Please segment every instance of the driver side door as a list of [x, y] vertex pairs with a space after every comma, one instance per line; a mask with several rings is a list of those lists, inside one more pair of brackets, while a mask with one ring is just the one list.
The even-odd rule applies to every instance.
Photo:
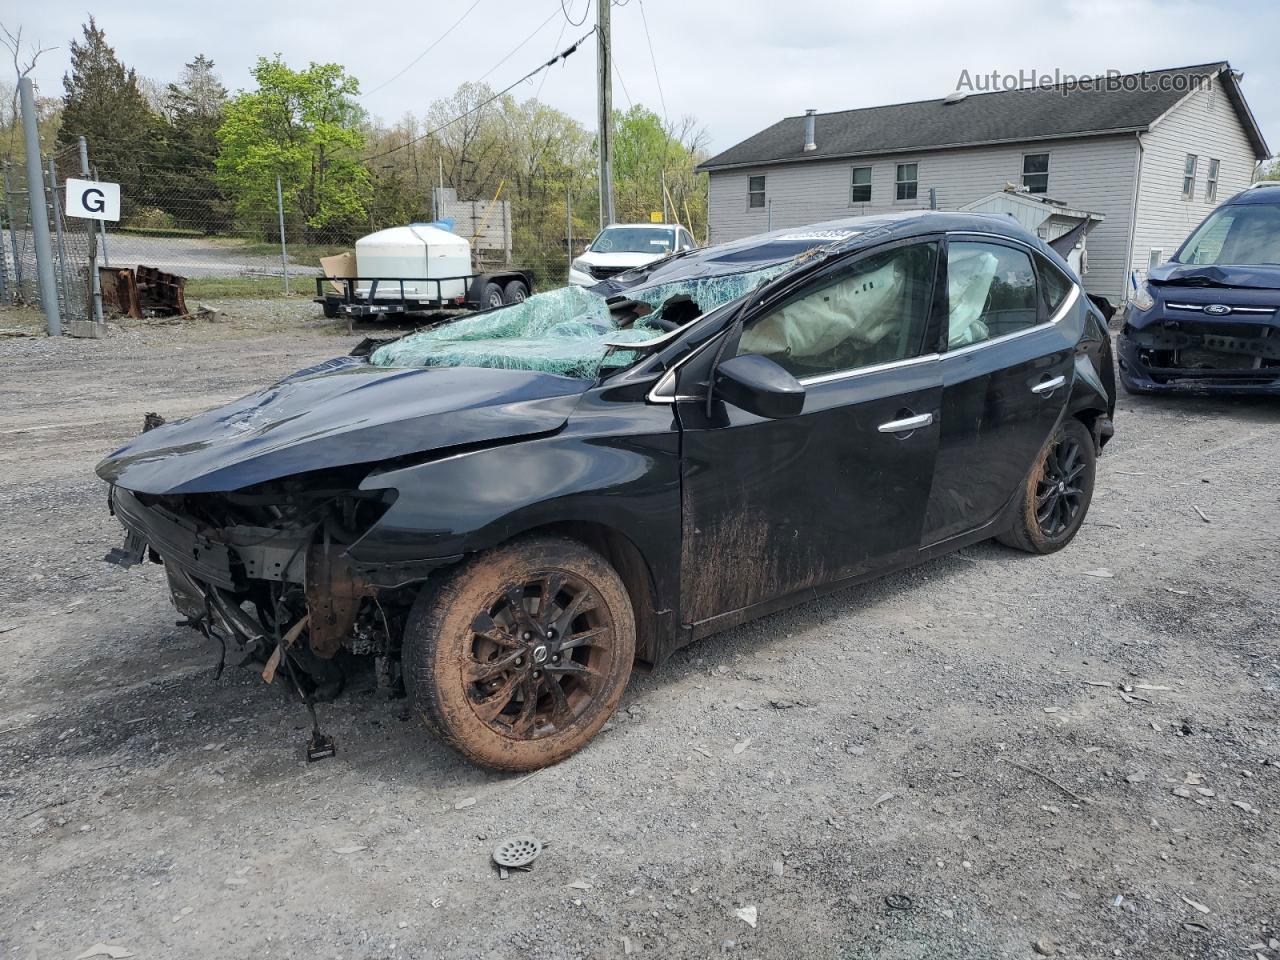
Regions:
[[705, 387], [696, 381], [708, 375], [710, 364], [689, 363], [676, 391], [682, 446], [682, 527], [681, 620], [701, 636], [802, 591], [902, 563], [918, 552], [938, 444], [941, 390], [938, 355], [925, 347], [937, 342], [939, 243], [916, 240], [863, 254], [825, 269], [785, 297], [747, 318], [736, 343], [725, 343], [722, 358], [754, 353], [770, 358], [794, 376], [806, 388], [802, 413], [785, 419], [766, 419], [713, 398], [708, 418]]

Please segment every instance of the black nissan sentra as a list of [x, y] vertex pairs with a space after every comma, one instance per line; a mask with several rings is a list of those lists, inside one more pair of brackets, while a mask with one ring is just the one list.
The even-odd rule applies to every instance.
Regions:
[[377, 658], [377, 678], [392, 691], [403, 689], [426, 725], [473, 762], [518, 771], [557, 762], [586, 744], [616, 708], [636, 661], [654, 666], [684, 644], [772, 611], [991, 538], [1036, 555], [1060, 549], [1075, 536], [1090, 504], [1097, 457], [1113, 431], [1114, 379], [1105, 323], [1062, 258], [1009, 218], [915, 212], [829, 222], [682, 253], [588, 288], [567, 288], [353, 351], [213, 411], [146, 431], [98, 465], [127, 536], [115, 560], [163, 562], [175, 606], [194, 629], [243, 647], [311, 700], [334, 696], [361, 653]]

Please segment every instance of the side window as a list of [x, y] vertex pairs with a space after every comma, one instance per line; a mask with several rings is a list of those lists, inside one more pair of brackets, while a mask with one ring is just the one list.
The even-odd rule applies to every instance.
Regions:
[[912, 200], [917, 198], [918, 176], [918, 165], [914, 163], [896, 165], [896, 191], [895, 195], [897, 200]]
[[768, 356], [798, 378], [824, 375], [917, 356], [920, 352], [929, 317], [938, 251], [937, 243], [917, 243], [863, 258], [835, 274], [823, 277], [755, 321], [742, 334], [738, 353]]
[[852, 167], [851, 178], [850, 203], [862, 203], [871, 201], [872, 181], [872, 166]]
[[1062, 304], [1071, 289], [1072, 281], [1057, 267], [1046, 258], [1037, 255], [1036, 260], [1040, 278], [1041, 299], [1049, 316]]
[[686, 230], [682, 228], [679, 232], [681, 247], [685, 249], [690, 249], [695, 248], [696, 244], [691, 234]]
[[1042, 194], [1048, 191], [1049, 153], [1043, 153], [1039, 154], [1027, 154], [1023, 156], [1022, 182], [1029, 192], [1035, 194]]
[[948, 245], [947, 278], [949, 311], [948, 322], [948, 348], [956, 348], [992, 339], [1035, 326], [1039, 322], [1035, 273], [1028, 253], [1005, 245], [975, 241], [951, 241]]
[[1198, 163], [1198, 159], [1196, 155], [1188, 154], [1185, 160], [1182, 193], [1183, 200], [1190, 200], [1194, 198], [1194, 190]]
[[766, 178], [763, 174], [759, 176], [750, 176], [748, 179], [748, 208], [765, 208], [765, 202]]

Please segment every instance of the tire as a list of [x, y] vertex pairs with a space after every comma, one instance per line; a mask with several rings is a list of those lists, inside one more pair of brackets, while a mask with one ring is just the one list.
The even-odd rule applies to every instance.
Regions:
[[618, 574], [603, 558], [579, 542], [560, 537], [538, 536], [516, 540], [463, 563], [433, 590], [424, 588], [412, 610], [405, 629], [403, 659], [406, 687], [418, 716], [447, 744], [478, 765], [502, 771], [528, 771], [557, 763], [583, 747], [614, 712], [629, 679], [635, 652], [635, 624], [629, 596]]
[[504, 305], [503, 291], [503, 287], [499, 284], [495, 282], [487, 282], [484, 287], [480, 299], [480, 310], [486, 310], [496, 308]]
[[334, 319], [339, 317], [338, 301], [332, 300], [326, 298], [322, 305], [323, 316], [330, 319]]
[[1075, 536], [1084, 520], [1091, 502], [1096, 472], [1096, 453], [1092, 435], [1086, 426], [1076, 418], [1070, 417], [1060, 424], [1040, 455], [1026, 483], [1016, 521], [1011, 529], [996, 539], [1007, 545], [1033, 554], [1048, 554], [1064, 548]]
[[506, 284], [503, 290], [503, 297], [504, 303], [509, 304], [522, 302], [528, 297], [529, 293], [527, 286], [522, 280], [512, 280]]

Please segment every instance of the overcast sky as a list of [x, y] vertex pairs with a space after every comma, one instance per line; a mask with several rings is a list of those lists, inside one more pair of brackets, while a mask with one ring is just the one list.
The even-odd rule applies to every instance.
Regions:
[[[1242, 87], [1274, 153], [1280, 149], [1280, 4], [1270, 0], [1152, 2], [1148, 0], [1067, 0], [1057, 3], [937, 0], [871, 3], [851, 0], [643, 0], [631, 0], [613, 7], [614, 52], [621, 81], [613, 83], [616, 107], [639, 101], [662, 113], [662, 99], [646, 39], [645, 14], [669, 117], [692, 115], [706, 128], [712, 152], [728, 147], [782, 117], [814, 107], [822, 111], [940, 97], [955, 89], [962, 70], [1088, 74], [1179, 66], [1226, 59], [1245, 75]], [[68, 43], [91, 10], [124, 61], [141, 73], [167, 83], [197, 52], [213, 57], [228, 89], [246, 86], [256, 56], [278, 52], [294, 67], [311, 60], [341, 62], [361, 80], [366, 108], [388, 122], [450, 93], [463, 81], [484, 79], [497, 90], [515, 81], [592, 27], [596, 0], [563, 0], [577, 27], [567, 23], [559, 0], [481, 0], [443, 42], [403, 75], [386, 83], [460, 18], [477, 0], [310, 0], [306, 4], [276, 0], [169, 0], [165, 4], [120, 0], [0, 0], [0, 21], [59, 49], [44, 56], [34, 77], [45, 95], [61, 95]], [[535, 95], [593, 126], [595, 103], [595, 41], [512, 93], [522, 98]]]

